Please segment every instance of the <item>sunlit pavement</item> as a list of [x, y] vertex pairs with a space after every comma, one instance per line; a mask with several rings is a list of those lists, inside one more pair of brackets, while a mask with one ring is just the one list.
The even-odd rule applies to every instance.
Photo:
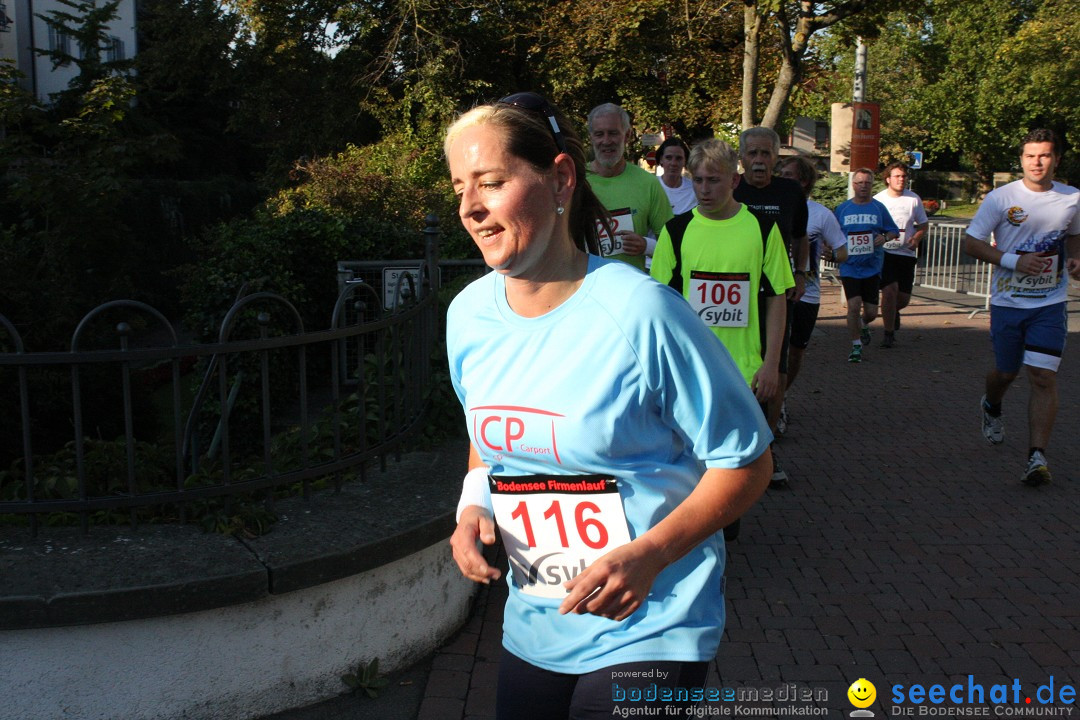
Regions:
[[[995, 718], [1055, 711], [1076, 705], [1040, 704], [1053, 675], [1054, 692], [1080, 683], [1080, 370], [1080, 299], [1070, 302], [1070, 340], [1059, 376], [1059, 410], [1048, 454], [1054, 482], [1036, 490], [1019, 483], [1026, 458], [1027, 380], [1020, 377], [1005, 399], [1006, 441], [991, 447], [981, 436], [978, 403], [991, 359], [989, 320], [978, 299], [917, 289], [892, 349], [880, 349], [881, 321], [874, 322], [874, 339], [861, 364], [851, 364], [837, 287], [826, 285], [820, 318], [799, 378], [787, 399], [791, 425], [779, 445], [791, 489], [771, 491], [745, 517], [740, 538], [729, 546], [726, 634], [708, 683], [713, 688], [813, 697], [812, 701], [705, 702], [702, 716], [847, 717], [855, 710], [846, 692], [861, 677], [875, 685], [877, 697], [868, 709], [878, 718], [959, 711], [953, 703], [911, 702], [913, 686], [963, 686], [964, 708]], [[279, 720], [358, 718], [480, 719], [493, 717], [504, 585], [482, 590], [470, 621], [455, 638], [376, 701], [352, 699], [347, 714], [283, 714]], [[1009, 687], [1008, 703], [968, 703], [969, 684]], [[1015, 704], [1012, 687], [1021, 688]]]

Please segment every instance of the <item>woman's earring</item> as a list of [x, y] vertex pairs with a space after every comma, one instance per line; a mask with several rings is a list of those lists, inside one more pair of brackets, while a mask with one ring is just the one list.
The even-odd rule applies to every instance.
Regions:
[[560, 216], [564, 214], [565, 210], [565, 209], [562, 204], [557, 205], [556, 213]]

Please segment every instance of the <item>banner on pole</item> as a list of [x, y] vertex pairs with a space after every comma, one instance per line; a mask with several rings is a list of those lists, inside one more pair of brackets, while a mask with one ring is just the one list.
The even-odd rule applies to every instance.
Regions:
[[850, 149], [850, 171], [865, 167], [875, 171], [878, 167], [880, 154], [880, 128], [879, 121], [880, 107], [878, 103], [856, 102], [851, 104], [853, 109], [853, 120]]

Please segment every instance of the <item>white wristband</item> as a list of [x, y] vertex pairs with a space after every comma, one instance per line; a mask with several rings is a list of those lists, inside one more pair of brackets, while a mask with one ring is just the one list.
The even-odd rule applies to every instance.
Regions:
[[1015, 253], [1004, 253], [1001, 257], [999, 263], [1001, 267], [1010, 270], [1015, 270], [1020, 256]]
[[470, 470], [464, 478], [460, 497], [456, 513], [456, 521], [460, 521], [460, 517], [465, 508], [471, 505], [477, 505], [483, 507], [488, 507], [488, 474], [489, 470], [486, 465]]
[[650, 232], [650, 234], [645, 236], [646, 246], [645, 255], [651, 257], [654, 255], [654, 251], [658, 241], [658, 238], [653, 236]]

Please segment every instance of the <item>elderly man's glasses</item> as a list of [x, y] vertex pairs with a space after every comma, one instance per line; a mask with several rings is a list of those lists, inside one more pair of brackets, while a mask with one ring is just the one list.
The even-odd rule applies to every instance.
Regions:
[[566, 153], [567, 149], [564, 137], [556, 119], [553, 107], [541, 95], [531, 92], [524, 92], [514, 94], [501, 98], [497, 103], [511, 105], [526, 110], [539, 113], [547, 118], [556, 144], [561, 153]]

